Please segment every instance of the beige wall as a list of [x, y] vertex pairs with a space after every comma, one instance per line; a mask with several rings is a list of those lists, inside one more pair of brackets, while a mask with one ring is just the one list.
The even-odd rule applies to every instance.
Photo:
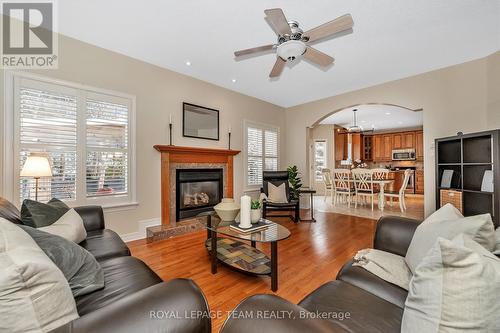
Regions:
[[500, 51], [493, 55], [488, 58], [487, 66], [488, 80], [488, 123], [490, 127], [500, 124]]
[[[497, 53], [489, 57], [442, 69], [403, 79], [343, 94], [312, 102], [287, 109], [287, 156], [289, 164], [294, 163], [307, 172], [305, 165], [307, 147], [304, 144], [306, 131], [304, 126], [310, 126], [322, 117], [335, 110], [362, 103], [387, 103], [399, 105], [414, 109], [423, 108], [424, 112], [425, 189], [425, 205], [427, 214], [434, 209], [434, 157], [433, 142], [435, 138], [446, 136], [455, 135], [457, 131], [471, 132], [500, 127], [500, 120], [498, 116], [498, 101], [493, 99], [499, 95], [498, 87], [492, 89], [492, 82], [498, 82], [498, 57]], [[488, 91], [491, 100], [488, 104]]]
[[[132, 210], [106, 213], [107, 226], [123, 234], [133, 233], [137, 231], [138, 221], [160, 218], [160, 155], [152, 146], [156, 144], [168, 144], [168, 125], [169, 115], [173, 114], [174, 128], [174, 145], [227, 148], [227, 135], [228, 125], [232, 126], [232, 148], [242, 150], [243, 140], [243, 120], [246, 119], [279, 126], [280, 130], [281, 165], [286, 161], [285, 152], [285, 112], [283, 108], [180, 74], [66, 37], [62, 36], [59, 40], [59, 70], [39, 71], [35, 73], [50, 77], [131, 94], [136, 96], [137, 170], [137, 198], [140, 206]], [[181, 132], [182, 101], [220, 109], [220, 141], [214, 141], [183, 138]], [[235, 197], [242, 193], [245, 170], [242, 153], [235, 158]], [[3, 94], [4, 87], [0, 87], [0, 93]]]

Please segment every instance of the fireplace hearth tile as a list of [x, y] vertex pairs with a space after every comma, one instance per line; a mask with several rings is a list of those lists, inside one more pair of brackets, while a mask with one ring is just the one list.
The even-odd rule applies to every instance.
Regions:
[[147, 243], [168, 239], [173, 237], [182, 235], [203, 230], [205, 230], [204, 223], [206, 219], [200, 218], [196, 218], [177, 222], [177, 225], [167, 225], [169, 226], [162, 225], [154, 226], [146, 228], [147, 239], [146, 237]]

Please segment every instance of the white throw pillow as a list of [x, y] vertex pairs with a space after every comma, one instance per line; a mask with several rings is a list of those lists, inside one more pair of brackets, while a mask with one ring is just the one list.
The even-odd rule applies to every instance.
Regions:
[[70, 209], [58, 220], [52, 224], [48, 226], [39, 228], [38, 229], [52, 234], [60, 236], [66, 239], [74, 242], [79, 243], [86, 239], [87, 235], [86, 230], [83, 223], [83, 219], [81, 217], [74, 209]]
[[466, 332], [500, 332], [500, 321], [498, 317], [500, 310], [500, 303], [498, 299], [500, 292], [500, 259], [485, 249], [466, 235], [461, 234], [451, 241], [443, 238], [439, 238], [417, 269], [411, 281], [408, 295], [405, 305], [402, 321], [401, 332], [407, 333]]
[[365, 249], [357, 252], [354, 258], [353, 266], [360, 266], [378, 277], [386, 281], [396, 285], [408, 291], [410, 279], [412, 275], [405, 261], [404, 257], [387, 252], [375, 249]]
[[[413, 274], [423, 258], [439, 237], [451, 240], [458, 234], [463, 233], [469, 235], [488, 250], [493, 252], [494, 246], [494, 226], [490, 214], [485, 214], [456, 219], [452, 218], [459, 215], [453, 213], [452, 209], [446, 205], [432, 215], [418, 226], [414, 234], [405, 257], [406, 262]], [[445, 210], [444, 214], [441, 210]]]
[[461, 213], [456, 207], [449, 203], [447, 203], [447, 204], [441, 207], [425, 219], [423, 223], [432, 223], [439, 222], [445, 220], [454, 220], [465, 217], [461, 214]]
[[63, 274], [28, 234], [18, 226], [0, 217], [0, 332], [47, 332], [78, 318], [75, 302], [70, 287]]
[[269, 194], [268, 199], [270, 202], [279, 203], [287, 203], [288, 201], [286, 197], [286, 190], [285, 185], [283, 182], [281, 185], [277, 186], [269, 182], [268, 185], [268, 192]]

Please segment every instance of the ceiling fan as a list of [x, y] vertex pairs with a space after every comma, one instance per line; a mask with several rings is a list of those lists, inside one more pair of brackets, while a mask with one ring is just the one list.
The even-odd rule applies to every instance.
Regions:
[[353, 122], [352, 126], [348, 126], [347, 128], [343, 129], [339, 129], [337, 130], [339, 134], [346, 134], [365, 133], [374, 132], [374, 128], [373, 127], [369, 130], [363, 130], [363, 127], [358, 125], [357, 122], [357, 109], [353, 109]]
[[269, 77], [278, 77], [282, 72], [287, 61], [292, 61], [301, 56], [321, 66], [325, 67], [333, 63], [334, 58], [310, 46], [310, 44], [324, 38], [339, 33], [351, 30], [354, 23], [350, 14], [347, 14], [309, 30], [303, 32], [297, 21], [288, 21], [281, 8], [265, 9], [264, 11], [267, 20], [278, 36], [277, 43], [241, 50], [234, 52], [236, 58], [265, 51], [276, 49], [277, 55], [276, 61], [270, 73]]

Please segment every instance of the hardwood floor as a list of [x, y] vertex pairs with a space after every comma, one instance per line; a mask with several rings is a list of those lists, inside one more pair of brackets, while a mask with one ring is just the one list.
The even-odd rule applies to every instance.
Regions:
[[[376, 224], [376, 220], [333, 213], [315, 212], [316, 223], [304, 222], [296, 224], [285, 218], [271, 218], [290, 229], [292, 234], [290, 238], [279, 242], [278, 249], [279, 289], [275, 294], [295, 303], [299, 302], [302, 298], [325, 282], [335, 279], [337, 273], [345, 262], [361, 249], [371, 247]], [[227, 316], [227, 311], [231, 311], [237, 304], [247, 297], [259, 293], [272, 293], [270, 277], [258, 277], [245, 275], [219, 265], [217, 274], [211, 275], [209, 256], [204, 246], [207, 232], [197, 232], [149, 244], [142, 240], [127, 243], [133, 255], [143, 260], [165, 281], [175, 278], [190, 278], [198, 284], [208, 299], [210, 310], [216, 313], [220, 311], [222, 315], [212, 319], [213, 332], [218, 332]], [[270, 256], [270, 245], [256, 245]]]

